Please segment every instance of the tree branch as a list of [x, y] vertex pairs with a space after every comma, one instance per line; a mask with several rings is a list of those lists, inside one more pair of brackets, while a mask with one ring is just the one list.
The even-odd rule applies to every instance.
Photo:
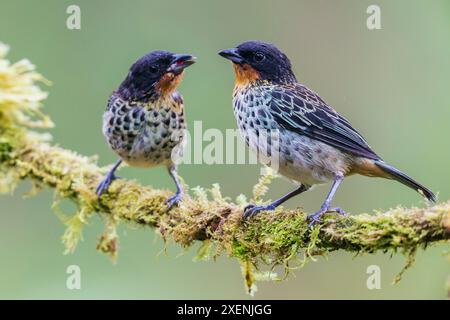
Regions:
[[[170, 192], [142, 186], [132, 181], [122, 180], [114, 181], [108, 192], [98, 199], [94, 191], [106, 170], [96, 167], [94, 160], [44, 142], [38, 142], [35, 137], [23, 132], [18, 134], [16, 129], [2, 129], [2, 142], [0, 146], [0, 157], [2, 166], [19, 179], [29, 179], [39, 186], [45, 185], [54, 189], [59, 197], [71, 199], [79, 208], [79, 220], [83, 222], [91, 212], [99, 212], [107, 215], [115, 221], [123, 221], [158, 228], [164, 238], [171, 237], [174, 241], [184, 246], [190, 246], [194, 240], [203, 241], [209, 239], [229, 254], [255, 263], [259, 260], [281, 263], [301, 250], [306, 248], [310, 254], [341, 249], [354, 252], [395, 251], [399, 250], [408, 251], [439, 241], [450, 239], [450, 203], [446, 202], [427, 208], [398, 208], [373, 215], [363, 214], [343, 217], [332, 214], [328, 216], [318, 230], [317, 238], [308, 229], [304, 214], [301, 209], [293, 210], [278, 209], [274, 212], [263, 213], [245, 223], [241, 220], [243, 204], [239, 205], [222, 197], [217, 185], [211, 189], [212, 199], [208, 201], [206, 192], [199, 189], [195, 190], [196, 195], [192, 197], [188, 195], [180, 207], [167, 212], [165, 201]], [[315, 237], [313, 247], [310, 238]], [[75, 244], [69, 244], [70, 249]]]
[[[426, 208], [396, 208], [383, 213], [355, 215], [344, 217], [333, 214], [327, 215], [321, 225], [309, 230], [302, 209], [288, 210], [280, 208], [273, 212], [262, 213], [247, 222], [242, 221], [242, 211], [246, 201], [242, 196], [235, 202], [221, 195], [219, 186], [215, 185], [208, 191], [198, 188], [193, 189], [193, 196], [187, 195], [179, 207], [167, 212], [165, 201], [170, 192], [142, 186], [133, 181], [115, 180], [108, 191], [99, 200], [94, 191], [106, 169], [97, 167], [94, 158], [88, 158], [45, 142], [42, 136], [25, 127], [37, 124], [22, 121], [31, 110], [27, 105], [30, 100], [13, 99], [0, 95], [0, 191], [11, 191], [19, 180], [31, 180], [36, 190], [44, 186], [53, 188], [59, 199], [69, 199], [77, 205], [78, 212], [70, 218], [58, 211], [57, 200], [54, 207], [67, 225], [63, 239], [68, 252], [73, 251], [81, 235], [82, 227], [92, 213], [99, 212], [107, 218], [105, 231], [96, 248], [115, 257], [117, 253], [117, 237], [115, 229], [118, 222], [124, 222], [157, 228], [164, 239], [170, 239], [183, 246], [189, 246], [196, 241], [204, 242], [197, 255], [201, 259], [225, 253], [243, 263], [243, 269], [249, 291], [256, 276], [251, 271], [262, 263], [274, 266], [283, 265], [288, 272], [290, 263], [296, 262], [302, 265], [314, 256], [341, 249], [346, 251], [360, 253], [373, 253], [377, 251], [403, 252], [411, 256], [418, 249], [440, 241], [448, 241], [450, 237], [450, 201]], [[14, 65], [7, 68], [8, 81], [17, 80], [17, 88], [21, 88], [27, 94], [33, 93], [38, 102], [45, 98], [33, 82], [39, 78], [30, 66], [11, 72]], [[274, 175], [267, 173], [255, 187], [254, 199], [260, 199]], [[33, 116], [41, 116], [40, 125], [46, 127], [50, 125], [49, 119], [39, 113], [34, 103]]]

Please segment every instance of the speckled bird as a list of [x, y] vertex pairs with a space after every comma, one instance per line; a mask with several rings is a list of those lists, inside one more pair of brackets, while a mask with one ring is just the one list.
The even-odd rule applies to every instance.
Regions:
[[186, 125], [183, 101], [182, 97], [176, 90], [182, 79], [184, 69], [195, 62], [195, 57], [187, 54], [176, 54], [165, 51], [153, 51], [138, 59], [131, 67], [125, 79], [109, 98], [106, 111], [103, 116], [103, 133], [109, 146], [120, 158], [98, 186], [96, 191], [99, 197], [107, 190], [112, 181], [116, 179], [115, 171], [123, 161], [131, 166], [148, 168], [160, 165], [166, 166], [176, 185], [177, 192], [167, 200], [169, 209], [182, 199], [182, 187], [178, 179], [176, 161], [182, 156], [184, 136]]
[[[334, 194], [345, 177], [354, 174], [360, 174], [366, 176], [393, 179], [417, 191], [430, 201], [434, 202], [436, 198], [432, 192], [399, 170], [382, 160], [371, 148], [366, 141], [352, 126], [349, 122], [314, 92], [298, 82], [292, 70], [290, 59], [274, 45], [258, 41], [247, 41], [234, 48], [224, 50], [218, 53], [233, 63], [236, 79], [233, 95], [234, 111], [241, 134], [251, 149], [258, 153], [265, 152], [270, 156], [271, 145], [277, 143], [278, 153], [277, 157], [279, 173], [299, 184], [296, 189], [268, 205], [263, 206], [249, 205], [244, 212], [244, 217], [248, 218], [262, 211], [275, 209], [278, 205], [316, 185], [332, 181], [332, 187], [319, 210], [315, 213], [308, 216], [311, 226], [316, 223], [325, 212], [332, 210], [345, 215], [344, 209], [330, 207]], [[262, 132], [267, 132], [264, 139], [259, 138]], [[270, 134], [275, 131], [277, 135]], [[262, 143], [265, 139], [267, 144]]]

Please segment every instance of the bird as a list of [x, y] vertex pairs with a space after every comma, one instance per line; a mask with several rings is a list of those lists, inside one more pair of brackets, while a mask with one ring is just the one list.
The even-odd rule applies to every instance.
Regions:
[[125, 78], [108, 99], [107, 108], [103, 115], [103, 134], [110, 148], [118, 155], [119, 159], [97, 187], [96, 192], [99, 197], [107, 190], [112, 182], [118, 177], [114, 173], [123, 161], [130, 166], [148, 168], [162, 165], [166, 167], [176, 186], [176, 193], [167, 199], [168, 210], [182, 200], [183, 189], [178, 177], [177, 168], [178, 159], [182, 157], [185, 139], [186, 124], [183, 99], [177, 88], [182, 79], [185, 69], [195, 63], [196, 58], [189, 54], [177, 54], [166, 51], [158, 50], [147, 53], [136, 61], [130, 68]]
[[[307, 216], [310, 227], [320, 222], [323, 214], [330, 211], [345, 215], [343, 208], [331, 207], [332, 199], [345, 177], [355, 174], [371, 177], [378, 177], [395, 180], [415, 190], [431, 202], [436, 202], [436, 197], [433, 192], [385, 161], [375, 153], [360, 133], [341, 115], [328, 104], [316, 93], [297, 81], [289, 58], [273, 44], [253, 40], [244, 42], [233, 48], [222, 50], [217, 54], [231, 61], [235, 72], [235, 84], [233, 92], [233, 107], [240, 133], [251, 150], [268, 155], [271, 163], [276, 160], [278, 173], [296, 183], [296, 189], [267, 205], [248, 205], [244, 210], [244, 219], [248, 219], [260, 212], [272, 210], [289, 199], [310, 189], [315, 185], [332, 182], [331, 188], [319, 210]], [[275, 148], [276, 158], [270, 155]]]

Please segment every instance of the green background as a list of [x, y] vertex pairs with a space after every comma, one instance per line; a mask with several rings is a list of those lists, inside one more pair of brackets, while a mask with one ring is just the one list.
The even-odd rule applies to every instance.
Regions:
[[[157, 49], [192, 53], [198, 57], [198, 63], [189, 69], [180, 88], [185, 100], [189, 124], [202, 119], [204, 128], [236, 128], [231, 106], [233, 74], [229, 63], [216, 55], [217, 51], [250, 39], [259, 39], [275, 43], [290, 56], [299, 80], [313, 89], [353, 123], [364, 135], [377, 153], [438, 193], [441, 201], [449, 198], [450, 155], [449, 140], [450, 99], [449, 92], [450, 68], [450, 1], [375, 1], [381, 8], [382, 30], [369, 31], [366, 27], [366, 9], [373, 1], [96, 1], [19, 1], [1, 0], [0, 5], [0, 40], [12, 46], [10, 61], [26, 57], [38, 66], [38, 70], [53, 82], [44, 108], [57, 125], [52, 131], [56, 143], [86, 155], [98, 154], [101, 166], [112, 163], [116, 158], [108, 148], [101, 133], [101, 118], [108, 96], [124, 77], [131, 63], [146, 52]], [[103, 227], [101, 217], [93, 217], [84, 232], [84, 240], [73, 255], [62, 255], [63, 247], [60, 240], [64, 227], [50, 208], [52, 193], [48, 190], [31, 199], [22, 197], [30, 187], [29, 182], [21, 184], [13, 197], [2, 195], [0, 204], [0, 298], [226, 298], [247, 299], [237, 262], [223, 257], [216, 262], [192, 262], [196, 248], [185, 251], [171, 244], [162, 254], [163, 243], [153, 230], [121, 227], [119, 260], [115, 265], [95, 250], [96, 241]], [[359, 257], [340, 252], [310, 264], [282, 283], [260, 283], [256, 298], [352, 298], [356, 299], [403, 298], [445, 298], [450, 264], [444, 253], [447, 247], [441, 245], [419, 252], [416, 262], [399, 285], [391, 285], [391, 281], [404, 264], [403, 256], [374, 255]], [[397, 183], [363, 177], [352, 177], [343, 184], [333, 202], [354, 213], [387, 208], [398, 205], [423, 205], [417, 194]], [[183, 165], [179, 172], [191, 186], [207, 186], [220, 181], [224, 195], [250, 194], [259, 172], [258, 165]], [[120, 171], [121, 176], [160, 188], [173, 188], [172, 182], [163, 168], [145, 169], [125, 168]], [[317, 209], [329, 188], [323, 186], [288, 202], [287, 207], [301, 206], [310, 211]], [[72, 264], [80, 265], [82, 274], [82, 289], [70, 291], [66, 287], [66, 267]], [[82, 30], [67, 30], [66, 25], [66, 7], [77, 3], [81, 8]], [[366, 268], [372, 264], [381, 266], [382, 290], [368, 290]], [[274, 184], [269, 195], [273, 199], [293, 187], [288, 182], [279, 178]], [[67, 203], [66, 212], [74, 209]]]

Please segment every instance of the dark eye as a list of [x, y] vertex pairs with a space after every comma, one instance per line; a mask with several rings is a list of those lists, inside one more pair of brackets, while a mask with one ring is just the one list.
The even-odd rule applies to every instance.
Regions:
[[256, 62], [260, 62], [264, 60], [265, 59], [265, 55], [264, 54], [260, 52], [256, 52], [254, 55], [254, 61]]
[[154, 73], [158, 72], [159, 68], [157, 67], [159, 66], [153, 65], [149, 67], [149, 71], [152, 73]]

